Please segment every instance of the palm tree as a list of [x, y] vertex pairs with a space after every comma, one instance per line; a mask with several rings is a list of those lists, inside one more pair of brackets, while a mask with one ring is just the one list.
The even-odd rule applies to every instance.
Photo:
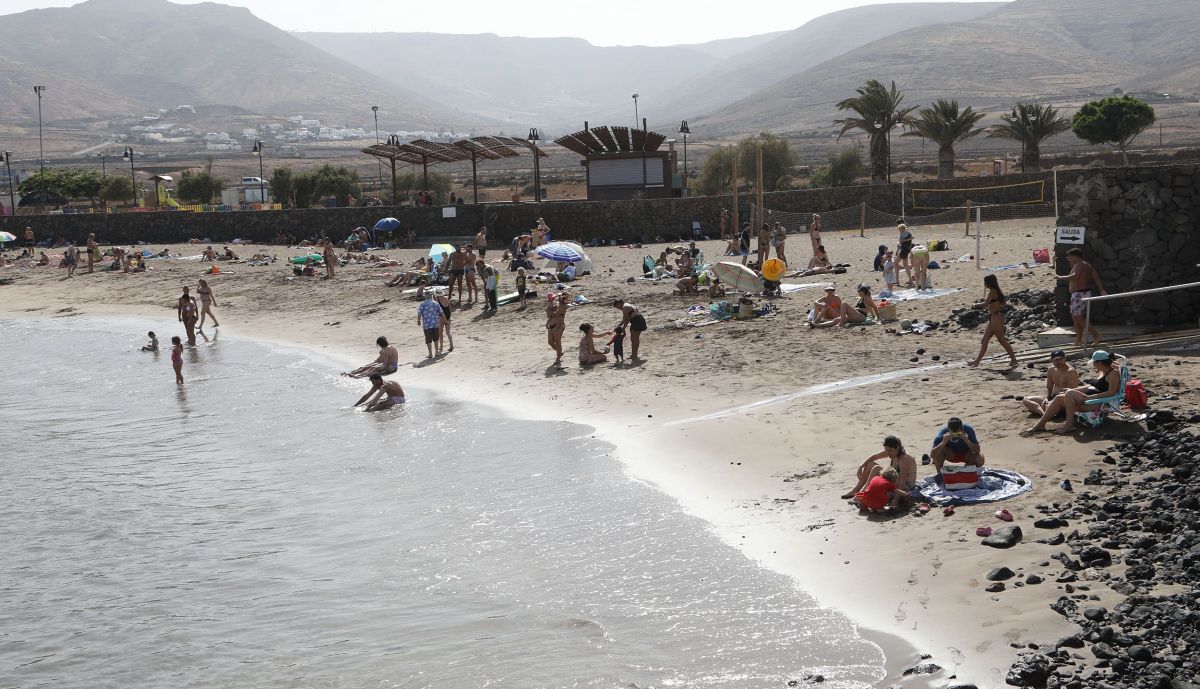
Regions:
[[890, 132], [896, 127], [908, 123], [908, 117], [915, 107], [901, 108], [903, 95], [898, 92], [895, 82], [891, 82], [890, 89], [877, 80], [872, 79], [857, 89], [857, 96], [837, 103], [838, 110], [851, 111], [857, 116], [836, 120], [833, 124], [842, 126], [838, 138], [850, 131], [857, 129], [867, 133], [870, 139], [870, 153], [872, 177], [874, 181], [888, 180], [890, 164]]
[[989, 128], [989, 137], [1011, 139], [1022, 143], [1022, 172], [1040, 172], [1040, 143], [1046, 139], [1071, 130], [1071, 123], [1066, 118], [1059, 116], [1057, 109], [1051, 106], [1033, 103], [1018, 103], [1013, 109], [1011, 114], [1002, 115], [1003, 123]]
[[981, 112], [975, 112], [970, 106], [960, 110], [957, 100], [938, 99], [931, 107], [921, 108], [917, 116], [908, 123], [910, 130], [903, 136], [918, 136], [939, 145], [938, 160], [938, 179], [949, 179], [954, 177], [955, 145], [984, 131], [974, 126], [986, 115]]

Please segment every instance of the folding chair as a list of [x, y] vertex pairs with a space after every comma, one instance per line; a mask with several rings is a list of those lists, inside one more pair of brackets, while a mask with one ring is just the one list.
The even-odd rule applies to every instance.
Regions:
[[1124, 422], [1137, 422], [1146, 418], [1146, 414], [1131, 413], [1121, 409], [1125, 401], [1125, 389], [1131, 378], [1131, 374], [1126, 356], [1115, 355], [1120, 373], [1120, 382], [1118, 388], [1113, 394], [1103, 398], [1085, 400], [1085, 410], [1076, 412], [1076, 420], [1094, 428], [1103, 424], [1104, 420], [1110, 416]]

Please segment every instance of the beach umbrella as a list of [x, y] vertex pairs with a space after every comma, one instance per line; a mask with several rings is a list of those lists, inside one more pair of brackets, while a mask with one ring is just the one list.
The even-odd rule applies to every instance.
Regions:
[[553, 261], [563, 263], [569, 263], [583, 260], [585, 256], [583, 252], [563, 242], [552, 242], [535, 248], [535, 253], [541, 257]]
[[455, 246], [448, 244], [435, 244], [431, 246], [428, 254], [428, 258], [440, 262], [442, 253], [451, 254], [455, 253]]
[[378, 230], [390, 232], [398, 228], [401, 224], [399, 220], [393, 217], [388, 217], [378, 221], [374, 226], [373, 230]]
[[728, 288], [739, 291], [750, 292], [756, 292], [762, 289], [762, 279], [752, 270], [740, 264], [724, 262], [718, 262], [708, 269]]
[[15, 241], [16, 239], [15, 235], [8, 232], [0, 231], [0, 243], [5, 243]]

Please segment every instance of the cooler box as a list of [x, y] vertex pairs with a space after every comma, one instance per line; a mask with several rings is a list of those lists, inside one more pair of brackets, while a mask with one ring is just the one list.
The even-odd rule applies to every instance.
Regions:
[[973, 466], [950, 464], [943, 464], [942, 474], [945, 490], [950, 491], [974, 488], [978, 485], [980, 468]]

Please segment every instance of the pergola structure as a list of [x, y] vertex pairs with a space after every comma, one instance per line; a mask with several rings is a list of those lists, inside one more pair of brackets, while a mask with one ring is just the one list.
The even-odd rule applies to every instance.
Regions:
[[588, 127], [585, 122], [585, 129], [555, 139], [555, 143], [583, 157], [583, 163], [587, 172], [588, 200], [618, 200], [634, 198], [639, 194], [644, 198], [660, 198], [673, 196], [675, 192], [675, 163], [673, 142], [665, 150], [661, 147], [668, 141], [664, 135], [642, 128], [633, 129], [623, 126], [608, 126]]
[[388, 161], [391, 169], [393, 200], [397, 198], [396, 162], [401, 162], [421, 165], [423, 169], [423, 186], [428, 189], [428, 165], [432, 163], [471, 161], [474, 201], [478, 203], [477, 163], [479, 159], [496, 160], [503, 158], [518, 157], [520, 148], [528, 149], [538, 157], [547, 157], [546, 153], [531, 142], [509, 137], [494, 137], [486, 136], [464, 139], [451, 144], [420, 140], [403, 143], [395, 136], [391, 136], [386, 143], [373, 145], [361, 151], [365, 154]]

